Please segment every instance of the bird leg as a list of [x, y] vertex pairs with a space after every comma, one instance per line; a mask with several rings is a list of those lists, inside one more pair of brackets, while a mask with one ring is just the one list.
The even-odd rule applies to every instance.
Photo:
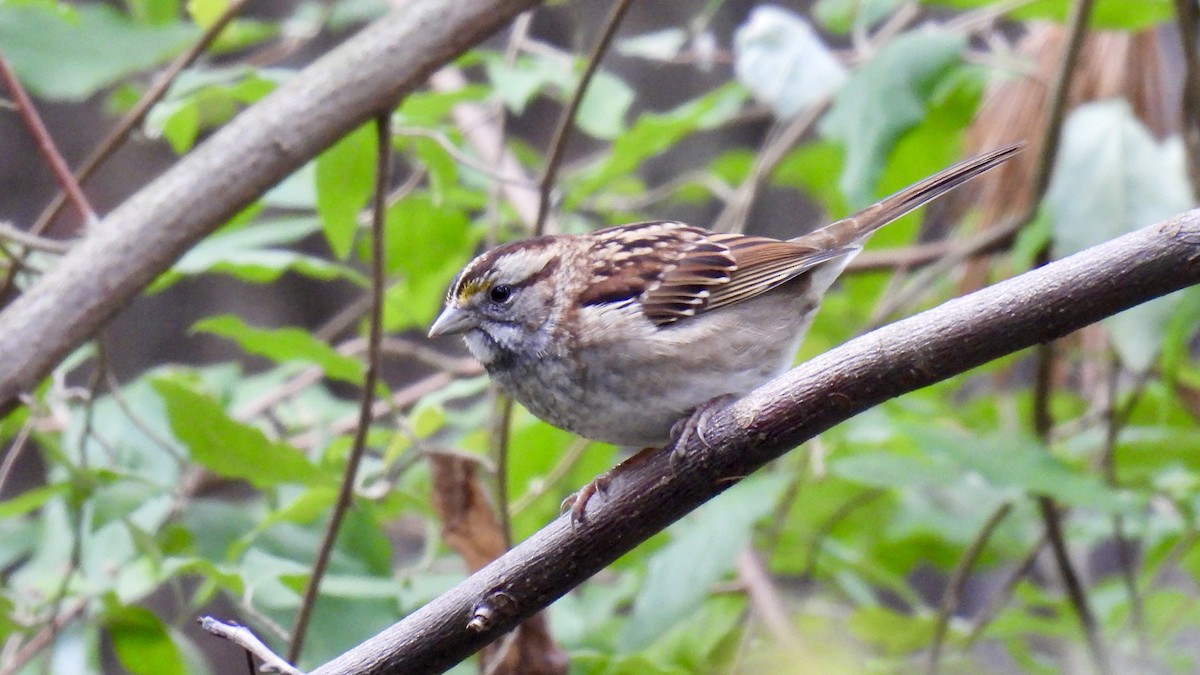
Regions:
[[681, 419], [674, 424], [671, 431], [670, 456], [670, 462], [672, 470], [678, 470], [679, 463], [685, 459], [687, 447], [693, 435], [697, 436], [705, 448], [711, 448], [706, 433], [711, 415], [738, 398], [731, 394], [724, 394], [715, 397], [698, 406], [689, 416]]
[[571, 514], [572, 524], [580, 523], [585, 520], [585, 512], [588, 501], [597, 493], [606, 494], [612, 479], [622, 472], [630, 469], [642, 463], [661, 448], [647, 447], [637, 452], [583, 486], [581, 489], [564, 499], [560, 506], [560, 514], [569, 510]]
[[657, 452], [664, 449], [670, 452], [670, 464], [673, 471], [678, 470], [681, 461], [685, 459], [687, 445], [693, 435], [697, 436], [705, 447], [712, 447], [706, 436], [708, 423], [712, 414], [738, 398], [730, 393], [712, 398], [699, 406], [690, 414], [675, 423], [671, 430], [671, 442], [664, 448], [648, 447], [641, 450], [583, 486], [580, 490], [564, 499], [560, 506], [560, 513], [571, 512], [572, 525], [585, 521], [586, 506], [590, 499], [598, 493], [605, 494], [613, 478], [620, 473], [640, 464]]

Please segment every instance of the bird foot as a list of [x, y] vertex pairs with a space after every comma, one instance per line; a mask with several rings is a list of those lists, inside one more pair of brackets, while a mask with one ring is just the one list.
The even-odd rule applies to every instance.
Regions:
[[676, 470], [681, 462], [686, 458], [688, 446], [693, 436], [697, 436], [706, 449], [711, 449], [711, 445], [706, 436], [710, 419], [713, 413], [723, 408], [738, 397], [730, 394], [725, 394], [713, 398], [700, 405], [687, 417], [681, 419], [673, 425], [671, 432], [670, 455], [670, 463], [672, 470]]
[[615, 477], [641, 463], [657, 452], [660, 448], [648, 447], [637, 452], [617, 465], [586, 484], [576, 492], [564, 499], [560, 506], [560, 515], [570, 511], [573, 526], [584, 522], [587, 504], [597, 494], [603, 494], [607, 497], [608, 488]]

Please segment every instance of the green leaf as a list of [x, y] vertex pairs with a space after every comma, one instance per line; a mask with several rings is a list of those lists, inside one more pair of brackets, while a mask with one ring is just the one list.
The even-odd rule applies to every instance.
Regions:
[[178, 19], [180, 9], [179, 0], [126, 0], [125, 4], [127, 5], [131, 16], [141, 23], [154, 24], [163, 24], [172, 22]]
[[41, 507], [51, 498], [69, 493], [71, 489], [70, 483], [57, 483], [28, 490], [18, 496], [11, 498], [0, 503], [0, 520], [21, 516], [29, 513]]
[[433, 319], [441, 304], [445, 289], [451, 279], [468, 260], [479, 235], [464, 212], [445, 203], [436, 205], [427, 193], [414, 193], [392, 205], [387, 212], [386, 248], [388, 271], [403, 273], [403, 280], [388, 289], [385, 298], [384, 324], [387, 330], [392, 331], [415, 326], [427, 326]]
[[660, 30], [620, 40], [616, 46], [617, 52], [626, 56], [637, 57], [659, 61], [669, 61], [675, 58], [688, 40], [688, 33], [680, 28], [667, 28]]
[[110, 635], [115, 653], [124, 668], [135, 675], [166, 675], [186, 673], [183, 657], [165, 625], [149, 610], [134, 606], [128, 606], [109, 612], [106, 618], [106, 627]]
[[[1134, 115], [1126, 102], [1114, 100], [1086, 104], [1073, 111], [1065, 123], [1060, 152], [1045, 201], [1055, 241], [1055, 254], [1063, 257], [1190, 209], [1194, 202], [1186, 172], [1183, 145], [1177, 136], [1159, 144]], [[1171, 296], [1146, 303], [1105, 320], [1113, 345], [1125, 365], [1139, 373], [1153, 366], [1178, 296]]]
[[738, 80], [752, 92], [756, 99], [770, 107], [776, 116], [784, 118], [791, 117], [810, 107], [842, 86], [847, 76], [845, 68], [803, 17], [778, 7], [768, 5], [755, 8], [746, 23], [738, 28], [734, 37], [735, 71]]
[[187, 0], [186, 7], [189, 14], [196, 23], [203, 27], [207, 28], [216, 22], [229, 6], [229, 0]]
[[829, 31], [842, 34], [848, 33], [855, 27], [872, 27], [887, 17], [899, 3], [899, 0], [818, 0], [812, 11], [815, 19]]
[[313, 218], [296, 218], [258, 222], [252, 225], [224, 229], [210, 236], [191, 249], [152, 285], [151, 291], [156, 292], [173, 284], [182, 277], [210, 273], [223, 273], [251, 283], [265, 283], [276, 280], [286, 272], [290, 271], [321, 280], [343, 278], [362, 285], [367, 283], [360, 273], [346, 266], [303, 253], [274, 247], [299, 242], [309, 235], [319, 230], [319, 223]]
[[76, 6], [72, 12], [66, 14], [38, 4], [12, 3], [0, 5], [0, 49], [29, 91], [42, 98], [63, 101], [80, 101], [127, 76], [162, 63], [199, 37], [199, 29], [195, 26], [179, 23], [152, 25], [136, 23], [106, 4], [92, 3]]
[[614, 181], [632, 175], [643, 161], [665, 151], [689, 134], [715, 126], [727, 120], [739, 110], [746, 94], [740, 87], [726, 86], [717, 89], [672, 111], [665, 113], [645, 113], [638, 118], [627, 132], [614, 140], [607, 159], [586, 172], [576, 184], [572, 185], [565, 201], [565, 210], [569, 210], [579, 202]]
[[[1098, 29], [1139, 31], [1171, 19], [1174, 14], [1173, 0], [1096, 0], [1092, 9], [1090, 25]], [[1018, 20], [1050, 19], [1061, 23], [1066, 20], [1073, 0], [1036, 0], [1032, 2], [1014, 4], [1014, 8], [1006, 13], [1011, 19]], [[966, 10], [997, 6], [995, 0], [923, 0], [928, 4], [946, 6]]]
[[525, 108], [534, 97], [548, 87], [554, 86], [563, 91], [570, 91], [576, 78], [571, 68], [563, 66], [561, 61], [542, 57], [526, 56], [519, 58], [509, 66], [501, 56], [497, 55], [485, 61], [485, 71], [492, 85], [494, 94], [499, 96], [509, 110], [518, 115], [524, 112]]
[[164, 136], [178, 154], [191, 148], [199, 132], [220, 126], [229, 120], [247, 103], [254, 103], [272, 91], [278, 83], [278, 78], [267, 77], [259, 72], [245, 68], [230, 68], [197, 72], [186, 71], [178, 77], [166, 98], [151, 109], [144, 124], [147, 136], [153, 138]]
[[672, 528], [673, 540], [651, 557], [644, 585], [634, 601], [633, 612], [623, 630], [621, 642], [628, 650], [644, 647], [696, 609], [710, 592], [712, 585], [733, 569], [735, 558], [750, 540], [754, 523], [772, 510], [787, 484], [786, 475], [764, 475], [750, 478], [735, 486]]
[[187, 100], [156, 106], [152, 113], [159, 115], [165, 115], [159, 130], [177, 154], [183, 154], [192, 147], [199, 133], [200, 127], [200, 114], [197, 103], [193, 100]]
[[193, 324], [192, 332], [204, 332], [228, 338], [238, 343], [247, 352], [268, 358], [279, 363], [300, 362], [319, 366], [329, 377], [354, 384], [361, 384], [363, 376], [363, 366], [358, 360], [340, 353], [328, 344], [315, 338], [307, 331], [297, 328], [263, 329], [250, 326], [234, 315], [225, 315], [204, 319]]
[[470, 84], [459, 89], [447, 92], [429, 91], [420, 91], [409, 94], [404, 99], [397, 112], [399, 120], [408, 125], [429, 127], [436, 126], [448, 116], [452, 108], [459, 103], [479, 101], [487, 97], [489, 93], [489, 88], [479, 85]]
[[636, 97], [633, 89], [618, 77], [608, 72], [602, 70], [595, 73], [581, 101], [575, 122], [581, 130], [593, 137], [603, 139], [615, 138], [625, 131], [625, 116]]
[[833, 105], [820, 124], [820, 133], [827, 138], [840, 141], [846, 148], [846, 166], [839, 183], [852, 205], [862, 208], [874, 200], [874, 188], [893, 145], [900, 135], [924, 119], [930, 98], [939, 79], [958, 61], [967, 44], [964, 36], [926, 27], [901, 35], [884, 46], [869, 62], [853, 73], [835, 97]]
[[195, 461], [219, 475], [230, 478], [244, 479], [260, 489], [286, 483], [319, 484], [328, 478], [298, 450], [280, 442], [271, 442], [259, 429], [234, 421], [211, 399], [175, 381], [162, 377], [153, 381], [153, 386], [165, 402], [174, 434], [187, 448]]
[[850, 619], [849, 626], [855, 635], [861, 639], [881, 647], [890, 655], [899, 655], [911, 652], [926, 646], [932, 640], [934, 629], [933, 616], [909, 616], [881, 606], [869, 606], [857, 609]]
[[958, 468], [928, 457], [914, 457], [885, 452], [862, 452], [840, 458], [833, 462], [830, 468], [832, 474], [838, 477], [864, 484], [888, 488], [904, 488], [934, 485], [950, 486], [961, 477]]
[[923, 451], [956, 463], [964, 470], [971, 472], [988, 484], [1000, 488], [1015, 488], [1029, 494], [1048, 495], [1065, 504], [1091, 508], [1110, 513], [1123, 512], [1134, 506], [1129, 494], [1108, 486], [1099, 477], [1074, 468], [1047, 452], [1037, 440], [1019, 433], [988, 436], [948, 430], [932, 426], [907, 425], [908, 435]]
[[428, 172], [431, 192], [435, 202], [441, 203], [447, 191], [457, 184], [459, 179], [458, 163], [448, 150], [435, 140], [426, 137], [412, 136], [408, 141], [414, 154], [426, 168]]
[[329, 246], [337, 258], [344, 259], [349, 255], [358, 230], [358, 214], [365, 207], [374, 189], [376, 153], [376, 137], [374, 125], [367, 124], [347, 135], [317, 158], [315, 177], [318, 215]]

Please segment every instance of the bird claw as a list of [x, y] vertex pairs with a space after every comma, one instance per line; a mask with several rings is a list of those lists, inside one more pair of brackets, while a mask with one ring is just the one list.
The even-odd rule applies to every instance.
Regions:
[[725, 394], [713, 398], [700, 405], [687, 417], [681, 419], [674, 424], [671, 431], [670, 456], [670, 465], [673, 471], [678, 469], [679, 463], [683, 461], [687, 454], [687, 447], [693, 435], [698, 437], [705, 449], [711, 449], [712, 445], [706, 436], [708, 424], [712, 414], [724, 407], [738, 397], [729, 394]]
[[573, 526], [584, 521], [587, 504], [598, 492], [607, 496], [607, 489], [611, 480], [612, 471], [602, 474], [586, 484], [576, 492], [566, 497], [560, 504], [560, 515], [569, 511], [571, 515], [571, 521]]

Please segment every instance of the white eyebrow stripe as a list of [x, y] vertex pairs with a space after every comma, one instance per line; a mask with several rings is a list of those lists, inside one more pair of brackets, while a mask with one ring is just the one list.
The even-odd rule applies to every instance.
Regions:
[[513, 284], [518, 284], [528, 279], [542, 270], [553, 259], [553, 253], [545, 248], [536, 249], [521, 249], [507, 254], [497, 259], [491, 270], [491, 275], [496, 283]]

